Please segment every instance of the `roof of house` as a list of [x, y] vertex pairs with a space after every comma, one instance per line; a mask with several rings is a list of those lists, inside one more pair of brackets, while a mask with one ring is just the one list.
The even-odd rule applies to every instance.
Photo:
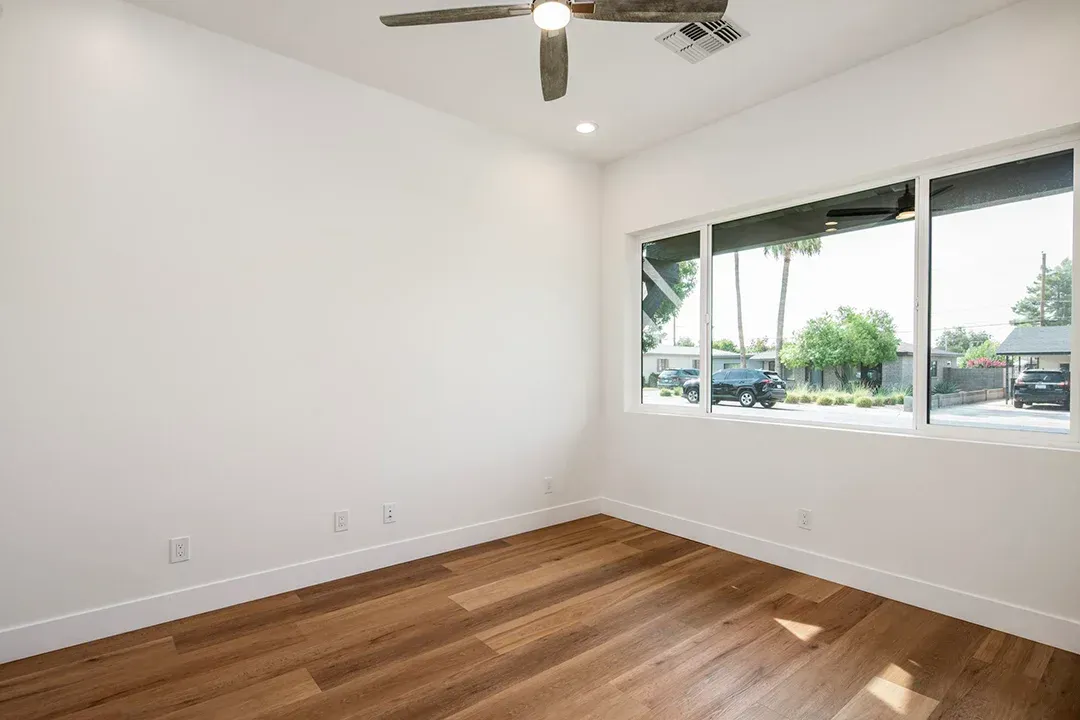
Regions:
[[[912, 343], [901, 342], [898, 346], [897, 353], [900, 355], [914, 355], [915, 347]], [[931, 355], [936, 356], [955, 357], [959, 357], [963, 355], [963, 353], [952, 352], [941, 348], [931, 348]]]
[[772, 361], [777, 359], [777, 354], [775, 349], [774, 349], [752, 354], [749, 359], [765, 361]]
[[1071, 326], [1055, 326], [1051, 327], [1015, 327], [1009, 335], [998, 347], [997, 355], [1028, 355], [1071, 354]]
[[[658, 345], [651, 350], [646, 355], [692, 356], [697, 357], [700, 353], [700, 349], [696, 347], [664, 345]], [[740, 358], [739, 352], [737, 353], [714, 349], [712, 355], [715, 358]]]

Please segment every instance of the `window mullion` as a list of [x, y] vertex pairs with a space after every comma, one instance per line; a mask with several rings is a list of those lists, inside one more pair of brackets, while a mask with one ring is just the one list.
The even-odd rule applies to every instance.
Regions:
[[711, 236], [708, 225], [700, 228], [700, 283], [699, 298], [700, 302], [699, 321], [699, 346], [700, 350], [699, 385], [699, 404], [702, 413], [707, 415], [711, 410], [712, 343], [711, 330], [712, 271], [711, 260]]
[[916, 243], [914, 279], [915, 285], [915, 321], [914, 346], [913, 408], [916, 432], [924, 431], [928, 423], [930, 382], [930, 349], [932, 345], [930, 322], [930, 267], [931, 259], [930, 236], [930, 179], [920, 175], [916, 180]]

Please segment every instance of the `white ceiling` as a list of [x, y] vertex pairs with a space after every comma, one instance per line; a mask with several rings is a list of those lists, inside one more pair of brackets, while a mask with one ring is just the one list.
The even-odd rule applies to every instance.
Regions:
[[[589, 159], [608, 161], [703, 125], [992, 12], [1018, 0], [731, 0], [727, 16], [751, 36], [694, 66], [682, 60], [653, 40], [667, 25], [573, 21], [569, 27], [570, 71], [568, 96], [551, 103], [543, 103], [539, 83], [537, 29], [529, 17], [429, 27], [385, 28], [378, 21], [379, 14], [483, 4], [484, 0], [128, 0], [133, 3], [411, 99], [428, 106]], [[601, 129], [592, 136], [579, 136], [573, 129], [580, 120], [595, 120]]]

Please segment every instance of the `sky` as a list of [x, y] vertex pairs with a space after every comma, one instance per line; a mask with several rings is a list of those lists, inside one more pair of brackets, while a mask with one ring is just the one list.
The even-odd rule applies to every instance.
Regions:
[[[1046, 252], [1048, 269], [1072, 256], [1073, 194], [1069, 193], [933, 218], [931, 334], [935, 340], [943, 329], [959, 326], [985, 331], [1000, 343], [1011, 331], [1012, 308], [1039, 274], [1042, 252]], [[884, 310], [893, 316], [899, 338], [914, 343], [915, 308], [915, 222], [908, 222], [823, 237], [820, 256], [792, 258], [785, 315], [785, 337], [789, 340], [810, 319], [843, 305]], [[775, 336], [783, 260], [770, 258], [758, 249], [739, 252], [745, 340]], [[713, 287], [713, 337], [738, 340], [733, 255], [715, 256]], [[678, 317], [664, 327], [666, 345], [676, 337], [698, 342], [700, 297], [697, 289], [684, 302]]]

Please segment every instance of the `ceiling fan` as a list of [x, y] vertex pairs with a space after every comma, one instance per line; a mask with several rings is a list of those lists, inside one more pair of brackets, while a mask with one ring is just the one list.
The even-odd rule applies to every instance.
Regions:
[[[916, 215], [914, 194], [910, 185], [905, 185], [904, 193], [893, 207], [845, 208], [831, 210], [826, 214], [826, 218], [855, 218], [885, 216], [882, 221], [901, 221], [913, 219]], [[931, 194], [931, 199], [952, 189], [953, 185], [948, 185]]]
[[723, 19], [729, 0], [533, 0], [526, 3], [450, 9], [380, 16], [382, 23], [389, 27], [428, 25], [509, 18], [530, 15], [541, 31], [540, 50], [540, 74], [544, 101], [553, 101], [566, 95], [568, 73], [568, 52], [566, 28], [572, 18], [618, 22], [664, 23], [717, 22]]

